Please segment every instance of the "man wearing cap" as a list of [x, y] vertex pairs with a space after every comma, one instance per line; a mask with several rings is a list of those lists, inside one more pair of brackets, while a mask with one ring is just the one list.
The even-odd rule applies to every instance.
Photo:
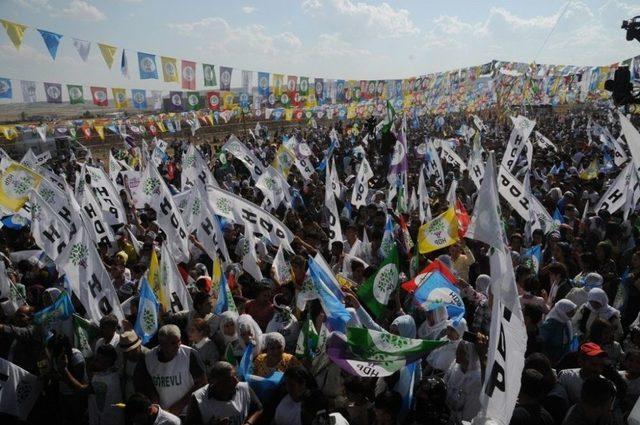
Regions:
[[574, 404], [579, 402], [582, 386], [585, 380], [597, 377], [602, 374], [607, 356], [606, 352], [597, 344], [592, 342], [588, 342], [581, 345], [578, 356], [578, 362], [579, 368], [571, 369], [567, 369], [560, 371], [558, 378], [558, 382], [567, 392], [569, 403]]
[[141, 341], [137, 334], [133, 331], [125, 331], [120, 336], [118, 347], [120, 358], [122, 358], [121, 379], [122, 385], [124, 392], [124, 398], [127, 399], [135, 393], [134, 382], [133, 383], [134, 374], [137, 364], [142, 360], [143, 360], [149, 349], [141, 345]]

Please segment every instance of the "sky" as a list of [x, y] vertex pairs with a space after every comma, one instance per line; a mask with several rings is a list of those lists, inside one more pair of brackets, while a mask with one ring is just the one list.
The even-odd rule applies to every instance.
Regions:
[[[570, 65], [608, 65], [640, 54], [640, 43], [626, 41], [621, 21], [640, 14], [640, 2], [636, 0], [536, 0], [507, 1], [459, 0], [448, 1], [410, 0], [387, 1], [361, 0], [244, 1], [240, 0], [0, 0], [0, 18], [29, 26], [22, 46], [18, 52], [0, 26], [0, 77], [29, 80], [113, 87], [155, 89], [180, 89], [174, 84], [138, 79], [137, 51], [198, 61], [197, 89], [204, 89], [199, 62], [234, 67], [234, 85], [239, 84], [240, 69], [335, 79], [395, 79], [483, 64], [492, 59]], [[73, 38], [114, 45], [127, 50], [130, 80], [121, 75], [119, 65], [120, 49], [112, 69], [108, 69], [96, 45], [92, 45], [88, 61], [82, 61], [73, 45]], [[52, 60], [36, 28], [63, 34], [56, 61]]]

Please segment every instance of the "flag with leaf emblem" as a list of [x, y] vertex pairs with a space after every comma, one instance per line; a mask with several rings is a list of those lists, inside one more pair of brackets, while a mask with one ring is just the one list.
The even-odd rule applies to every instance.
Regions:
[[141, 339], [143, 344], [146, 344], [154, 336], [158, 329], [158, 316], [159, 304], [146, 278], [142, 278], [137, 318], [134, 328], [135, 331]]
[[95, 339], [98, 335], [98, 328], [93, 324], [91, 322], [76, 314], [73, 314], [74, 342], [74, 347], [78, 349], [82, 353], [85, 358], [91, 357], [93, 355], [91, 347], [91, 341]]
[[376, 317], [380, 317], [385, 310], [391, 295], [398, 285], [399, 266], [397, 246], [393, 244], [392, 249], [381, 264], [376, 273], [368, 278], [362, 285], [358, 291], [357, 294], [360, 299]]
[[[10, 362], [0, 358], [0, 376], [2, 380], [0, 395], [0, 412], [13, 416], [25, 421], [30, 413], [39, 396], [42, 385], [38, 377]], [[5, 423], [12, 422], [10, 418]]]
[[455, 207], [451, 207], [434, 219], [426, 223], [419, 228], [418, 241], [419, 252], [422, 254], [434, 251], [451, 245], [459, 240], [458, 223]]
[[73, 315], [74, 309], [70, 298], [67, 292], [62, 292], [53, 304], [39, 311], [34, 314], [34, 322], [39, 323], [45, 332], [45, 333], [49, 331], [51, 325], [56, 322], [68, 319]]
[[301, 358], [312, 358], [315, 356], [318, 345], [319, 335], [315, 328], [313, 321], [309, 318], [304, 324], [298, 337], [295, 353], [296, 357]]

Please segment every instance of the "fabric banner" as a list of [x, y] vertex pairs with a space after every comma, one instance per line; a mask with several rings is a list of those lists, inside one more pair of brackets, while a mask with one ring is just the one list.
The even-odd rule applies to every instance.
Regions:
[[99, 167], [86, 166], [87, 172], [90, 177], [90, 185], [95, 191], [95, 196], [99, 202], [105, 215], [107, 223], [112, 226], [122, 224], [126, 224], [127, 220], [126, 213], [119, 194], [112, 181], [107, 175], [103, 169]]
[[514, 127], [512, 131], [502, 159], [501, 167], [505, 167], [510, 172], [516, 164], [519, 157], [532, 131], [535, 126], [536, 122], [528, 119], [522, 116], [519, 116], [515, 118], [511, 117]]
[[419, 229], [418, 240], [419, 252], [422, 254], [434, 251], [451, 245], [455, 243], [459, 240], [458, 227], [458, 221], [454, 206], [450, 207], [449, 209], [441, 214], [437, 217], [423, 225]]
[[[231, 261], [218, 218], [216, 216], [211, 204], [211, 199], [199, 183], [197, 186], [191, 189], [195, 193], [196, 208], [192, 208], [192, 212], [193, 227], [196, 232], [196, 236], [201, 243], [205, 246], [207, 254], [212, 258], [221, 257], [225, 262], [230, 263]], [[197, 206], [198, 200], [200, 204], [199, 212]]]
[[363, 283], [357, 293], [358, 296], [374, 315], [378, 318], [385, 312], [390, 299], [398, 284], [399, 266], [397, 246], [394, 243], [391, 251], [385, 258], [376, 272]]
[[231, 83], [233, 68], [224, 66], [219, 67], [220, 72], [219, 87], [221, 91], [230, 91], [231, 87]]
[[78, 297], [86, 311], [88, 317], [97, 324], [104, 315], [113, 314], [118, 318], [118, 323], [125, 318], [116, 291], [104, 266], [98, 252], [84, 227], [80, 227], [55, 262], [60, 273], [65, 275], [73, 291]]
[[161, 62], [163, 77], [164, 82], [178, 82], [178, 71], [177, 62], [175, 58], [161, 56]]
[[181, 62], [182, 86], [183, 89], [194, 91], [196, 88], [196, 67], [195, 62], [183, 60]]
[[284, 242], [286, 248], [293, 240], [293, 234], [283, 223], [274, 216], [265, 211], [258, 206], [244, 199], [222, 189], [213, 187], [207, 187], [206, 190], [208, 199], [216, 214], [231, 220], [237, 223], [243, 223], [247, 226], [251, 226], [255, 232], [267, 237], [273, 245], [278, 246]]
[[87, 62], [88, 56], [90, 52], [91, 44], [91, 42], [79, 39], [73, 38], [73, 44], [77, 51], [83, 62]]
[[525, 221], [530, 221], [530, 211], [534, 214], [546, 233], [550, 231], [553, 221], [549, 213], [535, 196], [531, 195], [531, 201], [528, 200], [522, 183], [505, 168], [501, 166], [499, 171], [498, 180], [498, 189], [500, 194]]
[[210, 110], [215, 111], [219, 110], [220, 104], [220, 95], [218, 91], [212, 91], [206, 93], [207, 101], [207, 106]]
[[441, 161], [439, 156], [432, 141], [426, 141], [427, 148], [427, 152], [425, 160], [427, 176], [434, 179], [437, 186], [442, 190], [444, 190], [444, 175]]
[[486, 167], [484, 180], [480, 189], [474, 210], [471, 227], [474, 231], [467, 233], [469, 237], [487, 244], [491, 247], [490, 262], [493, 300], [487, 366], [483, 387], [480, 397], [482, 408], [478, 416], [473, 420], [473, 424], [495, 423], [505, 425], [509, 424], [519, 394], [527, 339], [527, 335], [518, 294], [510, 251], [506, 244], [506, 238], [501, 222], [499, 198], [496, 184], [494, 155], [491, 151]]
[[45, 82], [44, 85], [47, 103], [62, 103], [62, 85], [57, 83], [49, 83]]
[[46, 46], [53, 60], [56, 60], [57, 51], [60, 41], [64, 37], [60, 34], [55, 33], [39, 29], [37, 30], [41, 35]]
[[458, 155], [450, 146], [448, 141], [442, 141], [441, 144], [442, 154], [442, 158], [450, 164], [458, 168], [462, 172], [468, 169], [462, 160]]
[[286, 90], [289, 98], [293, 101], [297, 92], [297, 88], [298, 78], [299, 77], [290, 75], [287, 77]]
[[273, 93], [276, 98], [280, 97], [283, 91], [284, 83], [284, 75], [282, 74], [273, 74], [273, 79], [272, 77], [273, 83]]
[[217, 79], [215, 71], [215, 67], [214, 65], [206, 64], [202, 64], [203, 68], [203, 72], [204, 84], [205, 87], [212, 87], [216, 85], [217, 85]]
[[39, 397], [42, 388], [42, 384], [37, 376], [30, 373], [16, 365], [4, 359], [0, 358], [0, 377], [2, 377], [2, 382], [0, 386], [0, 412], [16, 417], [25, 422]]
[[264, 97], [268, 97], [269, 95], [269, 73], [263, 72], [259, 72], [258, 75], [258, 95]]
[[324, 98], [324, 80], [321, 78], [315, 78], [314, 81], [314, 90], [315, 96], [318, 101], [322, 101]]
[[99, 48], [104, 59], [109, 69], [111, 69], [117, 49], [117, 47], [104, 44], [98, 43]]
[[115, 106], [119, 109], [123, 109], [128, 108], [129, 104], [126, 94], [126, 90], [123, 88], [112, 88], [112, 93], [114, 100]]
[[147, 109], [147, 104], [146, 91], [141, 89], [132, 89], [131, 92], [131, 97], [133, 105], [134, 108], [142, 110]]
[[369, 188], [368, 182], [374, 175], [374, 174], [366, 158], [363, 157], [356, 179], [351, 198], [351, 203], [354, 208], [358, 208], [366, 205]]
[[309, 78], [307, 77], [300, 77], [299, 80], [298, 90], [300, 95], [303, 96], [307, 96], [309, 92]]
[[70, 229], [49, 203], [45, 201], [39, 193], [35, 190], [30, 193], [29, 205], [31, 210], [31, 234], [36, 244], [54, 261], [63, 250], [70, 240], [71, 234]]
[[[633, 163], [629, 163], [619, 174], [596, 205], [594, 211], [598, 212], [603, 209], [608, 211], [611, 214], [613, 214], [625, 205], [629, 191], [628, 189], [630, 185], [632, 173], [636, 173]], [[638, 184], [637, 182], [633, 189], [635, 194], [637, 192]]]
[[187, 92], [186, 95], [186, 104], [187, 110], [193, 111], [198, 110], [202, 108], [202, 102], [200, 96], [198, 92]]
[[175, 313], [182, 311], [190, 311], [193, 309], [192, 300], [183, 279], [173, 258], [173, 255], [167, 243], [163, 243], [161, 247], [161, 255], [158, 276], [159, 286], [163, 289], [165, 298], [168, 302], [168, 306], [165, 306], [165, 310]]
[[189, 258], [189, 252], [188, 248], [189, 240], [185, 225], [173, 198], [163, 179], [159, 174], [155, 166], [148, 164], [143, 172], [138, 193], [139, 198], [142, 202], [150, 205], [156, 212], [157, 216], [156, 220], [159, 226], [167, 234], [167, 242], [171, 247], [172, 254], [177, 261], [182, 262], [188, 262]]
[[2, 19], [0, 21], [5, 29], [9, 38], [12, 42], [17, 50], [19, 49], [23, 39], [27, 26]]
[[84, 103], [84, 99], [83, 88], [81, 85], [67, 85], [69, 100], [70, 104], [77, 104]]
[[100, 204], [91, 190], [85, 182], [86, 170], [83, 166], [76, 190], [77, 202], [82, 209], [81, 214], [83, 221], [93, 241], [97, 244], [102, 242], [107, 244], [111, 248], [116, 246], [115, 236], [112, 229], [107, 223]]
[[226, 150], [243, 163], [247, 168], [251, 174], [254, 182], [257, 182], [260, 176], [265, 173], [265, 168], [261, 161], [256, 157], [254, 153], [250, 150], [235, 136], [231, 135], [226, 143], [223, 145], [222, 150]]
[[108, 106], [108, 100], [107, 89], [103, 87], [90, 87], [90, 90], [92, 95], [93, 103], [98, 106]]
[[36, 87], [36, 83], [33, 81], [29, 81], [21, 80], [21, 89], [24, 103], [33, 103], [37, 101]]
[[140, 289], [138, 312], [134, 328], [135, 332], [140, 338], [143, 344], [147, 344], [156, 333], [158, 329], [159, 304], [154, 294], [149, 285], [147, 279], [143, 277], [141, 280]]
[[329, 247], [331, 249], [333, 242], [343, 242], [343, 237], [341, 229], [340, 218], [338, 211], [334, 193], [332, 190], [330, 167], [326, 167], [325, 172], [325, 200], [324, 202], [327, 220], [329, 225], [328, 233]]
[[193, 186], [198, 180], [204, 185], [212, 185], [218, 187], [218, 184], [211, 172], [208, 165], [194, 144], [189, 144], [187, 151], [183, 156], [181, 179], [181, 189], [184, 190]]
[[182, 112], [184, 109], [183, 101], [182, 96], [182, 92], [176, 91], [170, 91], [169, 96], [170, 104], [169, 104], [171, 112]]
[[[3, 159], [0, 163], [0, 169], [4, 169], [0, 177], [0, 206], [15, 212], [21, 209], [28, 199], [30, 190], [39, 188], [42, 177], [29, 168], [25, 166], [7, 159]], [[9, 165], [5, 166], [8, 160]]]
[[155, 55], [141, 52], [138, 52], [139, 74], [141, 80], [148, 79], [158, 79], [158, 74]]

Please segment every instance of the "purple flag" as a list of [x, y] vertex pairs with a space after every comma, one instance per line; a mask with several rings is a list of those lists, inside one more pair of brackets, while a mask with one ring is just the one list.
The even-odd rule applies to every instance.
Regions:
[[54, 83], [50, 83], [44, 82], [44, 86], [46, 97], [48, 103], [62, 103], [62, 95], [61, 84]]

